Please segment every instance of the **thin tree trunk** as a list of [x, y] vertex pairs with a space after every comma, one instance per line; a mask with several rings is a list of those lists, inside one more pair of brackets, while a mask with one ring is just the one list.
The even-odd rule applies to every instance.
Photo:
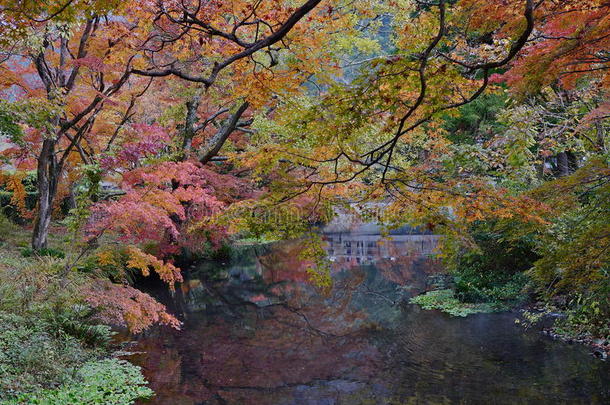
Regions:
[[42, 149], [38, 161], [37, 175], [38, 197], [38, 211], [34, 226], [32, 241], [32, 248], [36, 250], [46, 248], [52, 212], [52, 208], [56, 195], [59, 174], [55, 154], [55, 145], [56, 141], [53, 139], [44, 139]]
[[567, 150], [566, 155], [568, 159], [568, 165], [569, 171], [570, 173], [574, 173], [578, 168], [578, 157], [572, 152]]
[[604, 152], [608, 152], [605, 144], [605, 132], [603, 124], [601, 120], [597, 120], [595, 124], [597, 135], [597, 140], [598, 146], [600, 151]]

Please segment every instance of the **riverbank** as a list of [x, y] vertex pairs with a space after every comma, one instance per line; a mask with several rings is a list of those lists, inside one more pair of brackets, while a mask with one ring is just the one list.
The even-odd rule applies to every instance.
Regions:
[[559, 340], [569, 344], [579, 344], [584, 345], [590, 349], [593, 356], [601, 360], [605, 361], [610, 358], [610, 337], [593, 336], [590, 334], [579, 333], [568, 326], [566, 327], [570, 315], [569, 311], [562, 311], [554, 307], [549, 307], [547, 303], [537, 302], [529, 305], [519, 310], [521, 316], [518, 322], [527, 328], [533, 327], [539, 329], [540, 333], [549, 337], [555, 340]]
[[65, 239], [66, 233], [58, 226], [52, 233], [49, 248], [40, 254], [33, 253], [29, 247], [29, 232], [0, 217], [0, 403], [7, 405], [18, 404], [34, 404], [75, 405], [79, 404], [104, 405], [109, 403], [130, 404], [139, 398], [149, 397], [153, 394], [146, 384], [139, 368], [130, 363], [114, 357], [112, 339], [114, 333], [109, 326], [99, 321], [91, 307], [87, 306], [83, 294], [83, 286], [96, 277], [92, 274], [76, 271], [65, 272], [66, 262], [74, 255]]
[[585, 345], [591, 348], [593, 356], [601, 360], [605, 361], [610, 358], [610, 342], [608, 339], [591, 337], [589, 336], [580, 337], [571, 335], [566, 335], [559, 333], [553, 328], [543, 328], [541, 332], [542, 333], [556, 340], [560, 340], [570, 344], [576, 343]]
[[[409, 302], [417, 305], [426, 310], [438, 310], [455, 317], [465, 317], [474, 314], [500, 312], [515, 312], [515, 322], [525, 328], [538, 330], [542, 335], [571, 344], [580, 344], [589, 348], [592, 356], [604, 361], [610, 358], [610, 337], [596, 336], [580, 332], [570, 325], [571, 312], [569, 308], [562, 310], [548, 303], [537, 301], [532, 293], [526, 293], [527, 283], [524, 279], [520, 284], [503, 286], [504, 293], [498, 296], [503, 297], [487, 302], [469, 302], [459, 299], [459, 295], [453, 275], [448, 273], [430, 277], [427, 282], [428, 290], [421, 294], [411, 298]], [[568, 301], [564, 296], [563, 301]], [[561, 301], [561, 297], [555, 300]]]

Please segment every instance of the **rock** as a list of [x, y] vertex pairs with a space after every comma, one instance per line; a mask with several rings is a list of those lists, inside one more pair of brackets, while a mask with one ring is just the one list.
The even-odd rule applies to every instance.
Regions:
[[565, 313], [557, 312], [552, 312], [547, 315], [547, 316], [551, 318], [565, 318], [566, 316], [566, 314]]
[[596, 349], [593, 351], [593, 355], [598, 358], [602, 360], [607, 360], [608, 356], [608, 354], [605, 350], [601, 349]]

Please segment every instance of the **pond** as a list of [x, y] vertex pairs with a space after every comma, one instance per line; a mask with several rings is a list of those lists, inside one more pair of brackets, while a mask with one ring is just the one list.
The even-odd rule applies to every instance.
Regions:
[[309, 284], [305, 265], [298, 258], [301, 245], [297, 240], [272, 245], [243, 247], [230, 263], [207, 263], [189, 271], [185, 281], [172, 296], [165, 289], [152, 287], [148, 290], [185, 322], [181, 332], [159, 326], [140, 336], [131, 350], [141, 352], [130, 359], [141, 366], [157, 396], [146, 403], [179, 405], [212, 404], [590, 404], [610, 404], [610, 364], [593, 358], [586, 347], [555, 341], [533, 330], [525, 330], [514, 323], [518, 313], [475, 314], [464, 318], [454, 318], [437, 311], [426, 311], [408, 302], [409, 298], [425, 290], [443, 268], [434, 256], [437, 236], [402, 232], [385, 241], [377, 233], [325, 233], [328, 244], [327, 252], [332, 263], [332, 291], [322, 291]]

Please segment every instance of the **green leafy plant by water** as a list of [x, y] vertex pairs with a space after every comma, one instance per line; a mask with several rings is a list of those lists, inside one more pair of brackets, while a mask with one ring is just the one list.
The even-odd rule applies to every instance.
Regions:
[[444, 289], [442, 290], [434, 290], [418, 296], [414, 297], [410, 300], [411, 303], [420, 305], [423, 309], [430, 310], [439, 310], [454, 316], [464, 317], [472, 314], [479, 313], [492, 312], [496, 309], [492, 305], [483, 303], [465, 303], [459, 300], [455, 295], [453, 290], [449, 289]]
[[15, 399], [3, 403], [7, 405], [28, 404], [34, 405], [38, 404], [43, 405], [108, 405], [112, 404], [125, 405], [134, 403], [136, 399], [152, 397], [153, 391], [148, 388], [139, 368], [124, 360], [112, 359], [106, 359], [87, 363], [77, 371], [74, 380], [56, 389], [49, 389], [21, 395]]
[[38, 319], [30, 319], [0, 311], [0, 399], [7, 399], [15, 394], [34, 391], [55, 386], [71, 381], [75, 366], [94, 359], [101, 352], [83, 347], [77, 339], [66, 334], [56, 333], [51, 332], [52, 325]]
[[575, 294], [568, 304], [568, 309], [566, 312], [566, 317], [558, 321], [555, 326], [556, 332], [565, 336], [584, 337], [597, 337], [610, 339], [610, 298], [610, 283], [606, 282], [606, 284], [599, 286], [588, 295], [580, 294]]

